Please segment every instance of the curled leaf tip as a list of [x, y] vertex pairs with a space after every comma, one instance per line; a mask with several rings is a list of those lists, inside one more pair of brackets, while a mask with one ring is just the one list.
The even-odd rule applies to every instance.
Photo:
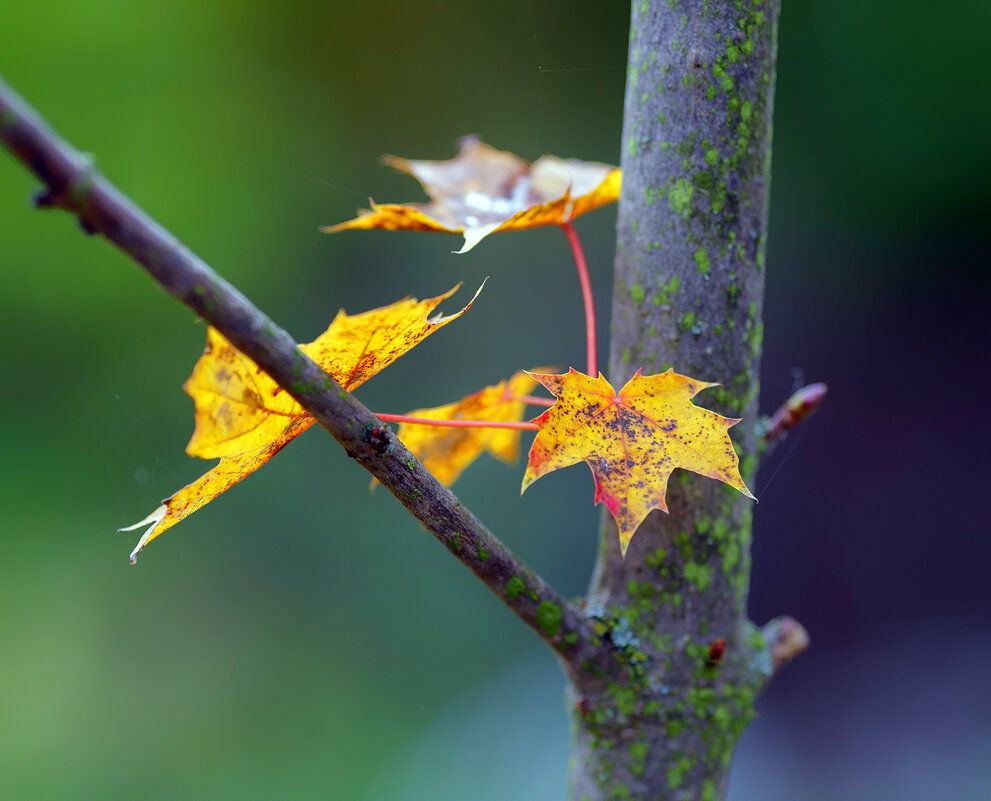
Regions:
[[[486, 277], [466, 305], [458, 312], [446, 316], [441, 313], [427, 319], [427, 322], [432, 325], [444, 324], [460, 316], [465, 312], [470, 309], [481, 293], [489, 277]], [[460, 282], [442, 297], [446, 299], [455, 293], [464, 284]]]
[[151, 538], [151, 535], [153, 531], [165, 517], [167, 510], [166, 504], [162, 504], [146, 517], [134, 524], [124, 527], [118, 529], [118, 532], [128, 532], [133, 531], [142, 527], [147, 527], [138, 542], [136, 546], [129, 555], [130, 564], [135, 565], [137, 561], [137, 556]]

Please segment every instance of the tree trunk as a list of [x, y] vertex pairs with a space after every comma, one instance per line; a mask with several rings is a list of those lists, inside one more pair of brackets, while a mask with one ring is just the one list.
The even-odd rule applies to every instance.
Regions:
[[[669, 369], [721, 385], [698, 398], [700, 405], [745, 421], [733, 429], [744, 478], [751, 486], [758, 458], [757, 408], [776, 39], [780, 0], [634, 0], [623, 135], [623, 185], [619, 211], [610, 378], [617, 388], [639, 368], [649, 374]], [[600, 553], [590, 589], [588, 611], [598, 619], [599, 628], [625, 658], [625, 666], [612, 675], [596, 674], [572, 689], [574, 746], [569, 788], [571, 799], [723, 799], [735, 742], [754, 715], [754, 699], [772, 669], [763, 637], [746, 616], [753, 502], [721, 483], [679, 471], [672, 478], [668, 494], [669, 515], [654, 511], [636, 532], [624, 562], [612, 518], [605, 514]]]

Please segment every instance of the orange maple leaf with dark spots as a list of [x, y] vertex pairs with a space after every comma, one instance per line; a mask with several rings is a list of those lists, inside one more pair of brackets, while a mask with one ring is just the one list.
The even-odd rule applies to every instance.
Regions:
[[618, 525], [621, 550], [624, 555], [637, 528], [653, 508], [667, 512], [666, 491], [670, 473], [680, 467], [727, 483], [749, 497], [754, 498], [740, 476], [738, 458], [727, 430], [739, 421], [693, 405], [690, 400], [699, 392], [714, 385], [668, 371], [658, 375], [642, 376], [639, 370], [618, 393], [604, 377], [592, 378], [573, 369], [565, 375], [532, 374], [534, 378], [558, 398], [556, 404], [534, 420], [540, 427], [531, 448], [522, 490], [547, 473], [585, 460], [591, 469], [596, 485], [595, 502], [604, 502]]
[[418, 179], [431, 199], [428, 203], [374, 204], [351, 220], [321, 229], [329, 233], [350, 229], [381, 229], [463, 233], [465, 241], [459, 253], [467, 252], [490, 233], [565, 223], [585, 213], [616, 201], [620, 195], [621, 169], [610, 165], [546, 155], [531, 163], [509, 152], [496, 150], [476, 137], [466, 137], [459, 141], [459, 153], [454, 159], [443, 161], [410, 160], [388, 155], [382, 161]]

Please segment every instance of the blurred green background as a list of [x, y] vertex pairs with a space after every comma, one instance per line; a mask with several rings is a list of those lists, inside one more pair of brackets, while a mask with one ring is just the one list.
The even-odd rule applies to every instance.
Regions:
[[[135, 569], [126, 564], [135, 536], [114, 534], [208, 467], [182, 452], [192, 428], [192, 404], [180, 389], [203, 345], [204, 328], [107, 243], [85, 238], [68, 215], [31, 211], [32, 178], [0, 152], [0, 443], [0, 796], [13, 799], [541, 799], [562, 798], [568, 735], [555, 660], [412, 520], [318, 429], [303, 436], [265, 468], [151, 545]], [[763, 406], [770, 411], [792, 390], [795, 365], [833, 390], [823, 413], [760, 474], [752, 606], [757, 621], [788, 611], [811, 628], [815, 647], [775, 683], [739, 753], [732, 792], [734, 799], [984, 799], [991, 784], [991, 693], [984, 678], [991, 653], [988, 526], [975, 479], [987, 472], [972, 444], [987, 436], [988, 180], [991, 176], [991, 100], [984, 55], [990, 7], [972, 0], [939, 10], [923, 2], [786, 3], [780, 36]], [[342, 305], [352, 312], [468, 284], [444, 309], [453, 312], [486, 274], [493, 277], [472, 311], [358, 391], [370, 408], [395, 412], [445, 402], [527, 366], [580, 363], [584, 349], [579, 294], [564, 238], [553, 228], [491, 238], [466, 256], [453, 257], [459, 238], [375, 232], [322, 236], [316, 227], [346, 219], [367, 202], [421, 199], [414, 181], [377, 165], [380, 153], [446, 159], [466, 132], [532, 159], [544, 153], [618, 163], [628, 16], [623, 2], [372, 3], [0, 0], [0, 73], [120, 187], [301, 340], [316, 336]], [[521, 471], [481, 460], [458, 483], [459, 496], [499, 535], [568, 596], [582, 593], [594, 555], [597, 524], [587, 470], [561, 471], [518, 499]], [[602, 331], [607, 331], [615, 206], [578, 221], [595, 278]]]

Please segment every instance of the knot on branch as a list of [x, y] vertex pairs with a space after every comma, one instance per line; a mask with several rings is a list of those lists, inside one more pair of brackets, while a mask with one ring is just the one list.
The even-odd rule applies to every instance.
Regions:
[[90, 193], [97, 175], [94, 157], [90, 154], [79, 154], [70, 170], [64, 175], [58, 175], [49, 170], [45, 172], [46, 187], [33, 196], [33, 204], [37, 209], [61, 208], [76, 214], [81, 229], [88, 235], [96, 234], [97, 228], [89, 218], [90, 210]]
[[770, 656], [772, 670], [776, 673], [788, 662], [806, 650], [810, 643], [810, 638], [806, 629], [797, 621], [793, 618], [785, 616], [772, 620], [763, 627], [762, 631]]
[[374, 452], [380, 457], [392, 449], [393, 444], [390, 437], [391, 429], [385, 425], [380, 425], [376, 426], [367, 426], [362, 437], [369, 445]]

